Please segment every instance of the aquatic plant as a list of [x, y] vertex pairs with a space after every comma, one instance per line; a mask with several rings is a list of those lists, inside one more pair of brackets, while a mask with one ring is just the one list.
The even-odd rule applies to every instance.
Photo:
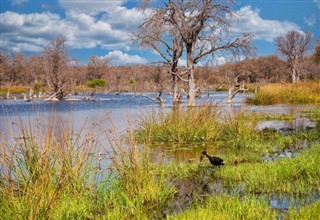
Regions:
[[216, 106], [212, 105], [207, 105], [197, 108], [173, 108], [172, 112], [167, 114], [161, 114], [160, 117], [158, 113], [145, 114], [140, 120], [138, 130], [139, 140], [147, 142], [163, 142], [188, 143], [202, 141], [212, 141], [216, 140], [219, 135], [220, 131], [220, 127], [218, 121], [218, 111]]

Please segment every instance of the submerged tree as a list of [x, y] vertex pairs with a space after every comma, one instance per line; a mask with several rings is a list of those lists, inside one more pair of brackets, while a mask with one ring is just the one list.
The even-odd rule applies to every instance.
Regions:
[[251, 35], [246, 32], [234, 37], [234, 34], [228, 34], [229, 32], [234, 14], [229, 6], [230, 1], [208, 0], [169, 0], [165, 5], [169, 19], [167, 21], [174, 30], [177, 30], [182, 39], [185, 48], [187, 64], [186, 63], [187, 72], [188, 92], [188, 106], [194, 106], [195, 104], [196, 87], [195, 82], [194, 70], [196, 66], [200, 61], [217, 52], [227, 51], [231, 52], [235, 55], [242, 53], [246, 55], [254, 55], [254, 49], [251, 45]]
[[172, 84], [173, 102], [178, 102], [179, 98], [178, 77], [180, 77], [178, 70], [178, 62], [182, 55], [183, 49], [183, 41], [181, 36], [178, 30], [168, 22], [169, 18], [175, 13], [166, 9], [168, 8], [159, 8], [154, 10], [139, 27], [137, 31], [134, 35], [136, 39], [142, 47], [147, 47], [152, 49], [161, 56], [165, 65], [169, 65], [170, 69], [170, 73], [172, 77]]
[[282, 55], [286, 58], [288, 66], [289, 66], [291, 70], [292, 82], [294, 83], [299, 82], [300, 78], [300, 74], [299, 71], [301, 62], [304, 56], [304, 55], [309, 48], [312, 39], [311, 38], [311, 33], [300, 32], [296, 31], [290, 31], [284, 36], [276, 37], [277, 49], [281, 55]]
[[66, 75], [66, 71], [67, 65], [70, 60], [68, 57], [68, 49], [66, 43], [66, 38], [60, 34], [56, 39], [51, 42], [43, 51], [44, 65], [45, 63], [46, 78], [48, 86], [54, 93], [54, 98], [61, 100], [67, 95], [68, 90], [67, 86], [69, 81]]

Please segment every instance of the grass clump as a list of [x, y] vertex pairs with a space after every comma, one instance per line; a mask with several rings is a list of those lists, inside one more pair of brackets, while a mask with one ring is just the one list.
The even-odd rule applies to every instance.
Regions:
[[255, 97], [247, 100], [250, 104], [262, 105], [281, 104], [320, 104], [320, 82], [300, 82], [302, 83], [288, 84], [268, 84], [261, 87], [258, 91]]
[[172, 112], [168, 114], [164, 114], [160, 115], [160, 119], [158, 114], [150, 114], [141, 119], [140, 123], [139, 134], [139, 139], [148, 142], [161, 142], [188, 143], [202, 141], [212, 141], [216, 140], [219, 135], [220, 131], [218, 120], [217, 110], [215, 106], [211, 105], [201, 106], [199, 109], [191, 108], [193, 109], [184, 109], [174, 108]]
[[271, 208], [266, 200], [257, 199], [253, 197], [241, 199], [238, 197], [223, 195], [225, 196], [213, 196], [208, 199], [204, 204], [196, 204], [190, 209], [182, 213], [175, 216], [169, 216], [168, 220], [169, 219], [218, 219], [216, 220], [225, 219], [276, 219], [278, 213], [273, 209]]
[[218, 173], [218, 175], [226, 185], [234, 186], [241, 183], [245, 184], [247, 190], [251, 192], [260, 193], [280, 192], [287, 193], [303, 193], [308, 194], [315, 188], [320, 188], [320, 167], [318, 166], [320, 162], [320, 144], [314, 144], [311, 148], [303, 152], [295, 158], [285, 158], [272, 163], [268, 162], [258, 163], [248, 163], [235, 166], [230, 166], [226, 167]]
[[320, 205], [320, 201], [318, 201], [314, 203], [297, 210], [298, 209], [289, 209], [288, 214], [288, 219], [296, 220], [307, 219], [319, 219]]

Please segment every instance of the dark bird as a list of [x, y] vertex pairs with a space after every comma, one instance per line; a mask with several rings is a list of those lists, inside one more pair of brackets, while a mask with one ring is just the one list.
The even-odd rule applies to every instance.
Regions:
[[212, 165], [217, 166], [224, 165], [223, 161], [224, 160], [218, 157], [208, 155], [206, 151], [203, 151], [202, 154], [207, 156], [207, 157]]

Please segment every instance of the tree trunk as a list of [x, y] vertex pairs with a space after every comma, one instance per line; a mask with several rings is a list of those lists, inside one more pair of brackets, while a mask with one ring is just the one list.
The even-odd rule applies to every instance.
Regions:
[[196, 105], [195, 100], [196, 91], [195, 86], [194, 72], [193, 58], [192, 60], [193, 49], [192, 51], [193, 46], [187, 46], [187, 60], [188, 78], [188, 90], [189, 88], [188, 95], [188, 106], [191, 107]]
[[292, 69], [292, 82], [295, 83], [299, 82], [299, 74], [296, 68], [294, 66]]
[[180, 101], [179, 94], [178, 82], [178, 78], [176, 74], [177, 74], [177, 66], [178, 62], [174, 62], [171, 67], [172, 79], [172, 90], [173, 94], [172, 99], [173, 103], [176, 103]]

